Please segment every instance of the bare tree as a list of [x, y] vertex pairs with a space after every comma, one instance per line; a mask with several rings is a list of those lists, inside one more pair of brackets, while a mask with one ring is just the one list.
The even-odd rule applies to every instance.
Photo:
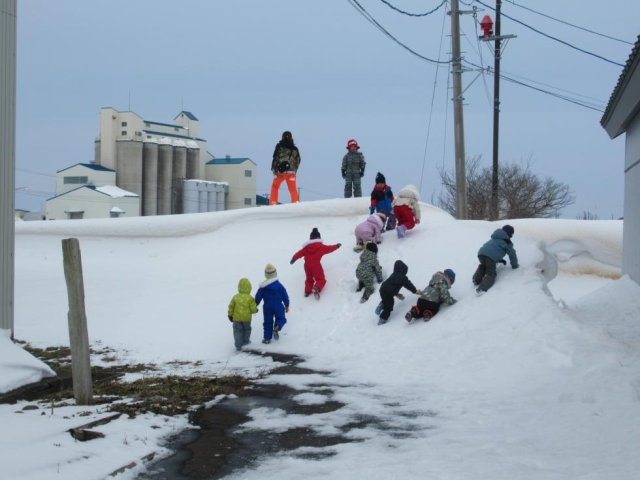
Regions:
[[589, 211], [584, 211], [580, 214], [576, 215], [576, 219], [581, 220], [598, 220], [599, 218], [600, 217], [596, 214]]
[[[530, 158], [519, 163], [502, 163], [499, 168], [499, 189], [498, 194], [500, 219], [515, 218], [548, 218], [557, 217], [561, 209], [575, 202], [575, 196], [568, 186], [547, 177], [542, 179], [531, 171], [532, 160]], [[466, 164], [467, 194], [467, 211], [469, 219], [490, 220], [491, 187], [492, 169], [480, 166], [481, 154], [467, 159]], [[455, 176], [453, 172], [440, 169], [439, 174], [442, 182], [443, 190], [438, 197], [438, 206], [456, 217], [456, 191]]]

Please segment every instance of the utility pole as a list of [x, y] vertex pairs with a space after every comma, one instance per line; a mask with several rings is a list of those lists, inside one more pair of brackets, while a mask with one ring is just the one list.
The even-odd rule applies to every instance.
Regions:
[[491, 213], [491, 220], [494, 221], [498, 220], [499, 211], [498, 208], [498, 199], [499, 179], [498, 175], [499, 163], [499, 124], [500, 102], [499, 98], [500, 76], [501, 43], [500, 32], [500, 20], [501, 0], [496, 0], [495, 42], [494, 45], [494, 99], [493, 132], [493, 153], [492, 176]]
[[455, 152], [456, 184], [456, 211], [458, 219], [467, 219], [467, 193], [465, 163], [465, 153], [462, 86], [462, 67], [460, 47], [460, 17], [459, 4], [458, 0], [451, 0], [451, 22], [453, 95], [454, 130]]
[[490, 29], [494, 26], [488, 14], [483, 18], [480, 25], [484, 33], [479, 39], [485, 41], [494, 40], [494, 100], [493, 123], [493, 152], [492, 175], [492, 184], [490, 218], [493, 222], [499, 219], [499, 200], [498, 196], [499, 190], [499, 125], [500, 103], [500, 65], [502, 45], [502, 39], [508, 40], [516, 35], [501, 35], [501, 25], [500, 16], [502, 0], [496, 0], [496, 9], [495, 33]]

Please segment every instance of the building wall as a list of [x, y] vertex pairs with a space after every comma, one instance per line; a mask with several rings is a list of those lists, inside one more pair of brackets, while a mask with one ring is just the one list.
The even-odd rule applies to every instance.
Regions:
[[64, 193], [78, 188], [81, 184], [64, 184], [64, 177], [78, 177], [87, 176], [87, 182], [83, 183], [96, 186], [115, 185], [116, 183], [116, 171], [111, 172], [99, 171], [80, 165], [74, 166], [57, 173], [56, 178], [56, 195], [60, 195]]
[[95, 163], [117, 171], [117, 153], [116, 142], [120, 140], [134, 140], [141, 141], [144, 137], [142, 131], [144, 127], [143, 119], [133, 112], [120, 112], [112, 108], [108, 107], [100, 110], [100, 122], [99, 140], [97, 143], [97, 150], [99, 145], [99, 157], [96, 153]]
[[[209, 181], [222, 182], [228, 183], [229, 187], [226, 203], [227, 210], [254, 207], [256, 206], [255, 195], [256, 197], [256, 166], [250, 159], [240, 164], [206, 164], [205, 179]], [[246, 178], [245, 174], [246, 169], [251, 171], [251, 176]], [[245, 199], [248, 199], [249, 204], [245, 204]]]
[[83, 219], [107, 218], [111, 217], [111, 208], [118, 207], [124, 211], [121, 217], [131, 217], [139, 215], [140, 201], [139, 197], [121, 197], [115, 198], [88, 188], [81, 187], [76, 190], [50, 200], [46, 201], [46, 213], [45, 215], [47, 220], [61, 220], [69, 218], [68, 211], [84, 211]]
[[183, 191], [183, 198], [184, 214], [223, 211], [226, 209], [225, 203], [228, 186], [226, 183], [222, 183], [196, 180], [188, 180], [184, 182]]
[[10, 330], [13, 339], [14, 299], [14, 243], [15, 221], [14, 217], [15, 175], [15, 131], [16, 109], [16, 54], [17, 0], [0, 0], [0, 156], [0, 328]]
[[627, 128], [625, 142], [625, 182], [624, 205], [623, 252], [623, 263], [622, 272], [629, 275], [635, 281], [640, 284], [640, 248], [638, 244], [640, 237], [640, 114], [638, 114]]

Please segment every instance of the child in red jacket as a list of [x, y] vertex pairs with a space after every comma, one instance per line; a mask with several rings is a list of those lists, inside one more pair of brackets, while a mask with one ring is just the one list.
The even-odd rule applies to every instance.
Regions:
[[295, 253], [291, 259], [290, 264], [294, 264], [296, 260], [305, 257], [304, 269], [306, 277], [304, 290], [307, 298], [312, 292], [316, 299], [320, 299], [320, 293], [325, 285], [326, 281], [323, 268], [321, 264], [321, 259], [324, 255], [332, 252], [338, 249], [341, 245], [340, 243], [333, 245], [324, 245], [317, 228], [314, 227], [310, 235], [310, 240], [304, 244], [302, 249]]

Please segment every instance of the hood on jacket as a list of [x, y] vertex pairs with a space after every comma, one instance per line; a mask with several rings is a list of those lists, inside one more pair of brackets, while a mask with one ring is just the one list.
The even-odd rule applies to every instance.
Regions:
[[238, 288], [239, 293], [249, 294], [251, 292], [252, 286], [250, 282], [247, 278], [243, 278], [239, 281]]
[[446, 276], [443, 272], [437, 271], [432, 277], [430, 281], [429, 286], [435, 287], [438, 283], [442, 283], [446, 284], [449, 289], [452, 285], [450, 280], [447, 275]]
[[408, 198], [412, 199], [416, 201], [420, 201], [420, 196], [416, 187], [412, 185], [408, 185], [404, 187], [398, 192], [398, 197], [403, 198]]
[[394, 264], [394, 268], [393, 272], [396, 273], [400, 274], [405, 275], [408, 273], [408, 267], [405, 263], [400, 260], [397, 260]]
[[365, 263], [374, 259], [377, 258], [377, 254], [374, 252], [370, 250], [366, 249], [364, 249], [360, 255], [360, 261], [361, 263]]
[[510, 242], [509, 234], [502, 229], [496, 229], [491, 236], [491, 239], [498, 240], [504, 240], [508, 242]]
[[369, 216], [367, 220], [367, 221], [376, 225], [381, 229], [384, 225], [384, 220], [383, 222], [382, 218], [379, 213], [373, 213], [375, 214]]

